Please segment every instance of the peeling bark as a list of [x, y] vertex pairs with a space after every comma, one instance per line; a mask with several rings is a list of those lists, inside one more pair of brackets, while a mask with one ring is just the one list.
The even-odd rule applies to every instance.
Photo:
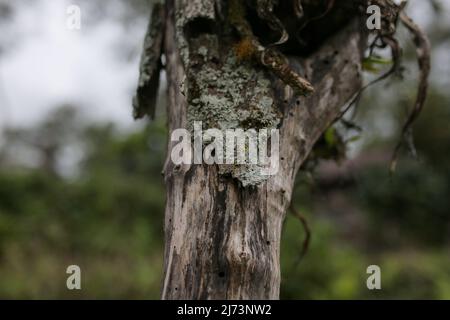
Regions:
[[136, 119], [144, 117], [146, 115], [153, 119], [155, 114], [155, 109], [159, 86], [159, 78], [162, 67], [161, 58], [165, 28], [165, 14], [166, 12], [164, 6], [160, 4], [155, 4], [153, 8], [144, 42], [144, 46], [141, 58], [139, 82], [136, 94], [133, 100], [133, 114]]
[[[346, 27], [330, 38], [312, 54], [307, 57], [289, 57], [289, 64], [295, 72], [304, 76], [314, 86], [314, 93], [306, 97], [298, 97], [283, 81], [260, 66], [252, 66], [259, 71], [264, 72], [264, 76], [272, 82], [274, 106], [278, 108], [280, 115], [280, 169], [277, 175], [258, 185], [245, 187], [237, 180], [221, 174], [218, 166], [201, 165], [175, 166], [170, 159], [170, 150], [164, 169], [164, 175], [167, 188], [167, 200], [165, 216], [165, 273], [162, 294], [162, 299], [278, 299], [281, 279], [279, 262], [282, 225], [291, 199], [295, 176], [317, 140], [341, 113], [341, 109], [361, 88], [361, 63], [366, 42], [359, 18], [354, 18]], [[164, 51], [166, 56], [166, 69], [168, 84], [168, 123], [170, 132], [176, 128], [188, 128], [189, 97], [184, 96], [180, 88], [184, 81], [196, 73], [190, 74], [192, 66], [180, 51], [185, 49], [177, 34], [177, 18], [173, 1], [167, 1]], [[213, 1], [188, 1], [193, 4], [209, 7]], [[190, 7], [186, 12], [195, 12], [196, 8]], [[232, 51], [232, 42], [225, 44]], [[214, 19], [210, 13], [203, 18]], [[169, 143], [169, 150], [174, 146]], [[202, 65], [194, 66], [201, 69]]]

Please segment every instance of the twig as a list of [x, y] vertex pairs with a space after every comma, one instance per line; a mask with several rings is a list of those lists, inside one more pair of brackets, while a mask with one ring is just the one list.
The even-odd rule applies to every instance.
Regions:
[[308, 222], [305, 216], [300, 213], [294, 206], [295, 205], [291, 202], [289, 209], [294, 216], [299, 219], [305, 232], [305, 237], [303, 241], [302, 247], [299, 258], [295, 265], [296, 267], [301, 262], [303, 258], [306, 254], [309, 248], [310, 241], [311, 237], [311, 230], [309, 226]]
[[428, 89], [428, 82], [431, 66], [431, 46], [428, 38], [420, 27], [413, 22], [403, 11], [400, 15], [400, 20], [414, 37], [414, 41], [416, 48], [417, 55], [420, 74], [416, 101], [414, 106], [402, 129], [402, 137], [396, 147], [392, 158], [390, 172], [394, 172], [396, 168], [398, 158], [398, 154], [405, 140], [411, 145], [412, 141], [412, 133], [411, 126], [417, 119], [423, 109], [426, 100]]

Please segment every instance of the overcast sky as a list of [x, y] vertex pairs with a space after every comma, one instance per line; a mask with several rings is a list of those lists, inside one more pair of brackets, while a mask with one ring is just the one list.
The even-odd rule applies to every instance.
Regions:
[[[35, 0], [30, 2], [24, 1], [14, 1], [14, 17], [8, 28], [7, 51], [0, 56], [0, 116], [2, 125], [28, 125], [45, 116], [48, 111], [65, 103], [71, 103], [81, 108], [84, 113], [97, 120], [111, 120], [125, 126], [133, 125], [130, 102], [138, 77], [138, 55], [133, 56], [131, 61], [121, 58], [118, 52], [118, 40], [125, 38], [127, 45], [135, 46], [139, 52], [146, 26], [142, 19], [127, 30], [116, 20], [106, 17], [95, 24], [83, 24], [80, 31], [71, 31], [66, 27], [67, 7], [71, 2], [63, 0]], [[81, 6], [82, 18], [88, 9]]]

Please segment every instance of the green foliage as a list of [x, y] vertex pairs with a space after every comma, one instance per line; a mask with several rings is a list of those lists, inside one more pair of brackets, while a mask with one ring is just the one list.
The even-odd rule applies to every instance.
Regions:
[[333, 244], [336, 239], [332, 226], [329, 222], [321, 220], [315, 221], [311, 226], [313, 231], [310, 248], [302, 260], [298, 260], [302, 238], [299, 234], [300, 224], [290, 216], [285, 225], [285, 230], [282, 245], [282, 282], [281, 291], [282, 297], [286, 299], [350, 299], [358, 297], [365, 287], [365, 264], [364, 257], [341, 242], [338, 246]]
[[[380, 245], [385, 245], [391, 247], [401, 245], [412, 241], [421, 245], [444, 245], [448, 239], [448, 232], [450, 232], [448, 207], [450, 207], [450, 200], [448, 196], [450, 192], [450, 175], [436, 171], [422, 164], [408, 162], [404, 162], [393, 177], [389, 178], [385, 167], [375, 167], [361, 175], [359, 199], [367, 209], [369, 213], [367, 218], [370, 223], [369, 235], [374, 239], [378, 239]], [[383, 239], [379, 238], [380, 229], [384, 235]]]
[[[0, 170], [0, 298], [53, 298], [62, 297], [95, 298], [158, 298], [162, 268], [164, 190], [160, 175], [162, 164], [165, 133], [162, 125], [156, 124], [137, 132], [120, 136], [111, 125], [87, 128], [81, 132], [88, 143], [86, 156], [82, 164], [80, 175], [69, 180], [37, 170]], [[79, 264], [83, 273], [82, 291], [78, 293], [69, 292], [65, 287], [66, 269], [69, 264]]]
[[[386, 249], [378, 254], [368, 250], [360, 250], [350, 242], [342, 240], [337, 234], [336, 226], [326, 220], [316, 219], [312, 225], [313, 235], [310, 249], [302, 261], [298, 260], [302, 237], [299, 233], [300, 225], [294, 218], [289, 217], [285, 227], [282, 245], [282, 277], [281, 296], [285, 299], [450, 299], [450, 271], [448, 267], [450, 260], [446, 248], [438, 250], [418, 250], [411, 248], [404, 250], [394, 250]], [[366, 268], [373, 264], [380, 265], [382, 272], [382, 290], [368, 290], [366, 286], [367, 277]], [[373, 246], [378, 246], [376, 241]]]
[[383, 58], [376, 56], [369, 56], [363, 60], [362, 66], [363, 70], [372, 73], [377, 74], [387, 65], [393, 64], [392, 60]]
[[346, 158], [346, 148], [347, 150], [346, 142], [335, 127], [331, 126], [333, 127], [328, 128], [325, 132], [316, 143], [308, 160], [314, 161], [326, 159], [331, 159], [339, 162]]

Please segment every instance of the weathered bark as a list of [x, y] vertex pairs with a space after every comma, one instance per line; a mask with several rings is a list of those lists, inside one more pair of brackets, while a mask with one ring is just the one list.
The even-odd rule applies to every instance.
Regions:
[[[280, 169], [278, 173], [259, 185], [244, 187], [235, 179], [220, 174], [217, 165], [205, 165], [175, 166], [170, 159], [171, 144], [164, 170], [167, 193], [167, 202], [165, 216], [165, 273], [162, 294], [162, 299], [279, 299], [280, 281], [280, 245], [282, 226], [291, 197], [296, 174], [318, 138], [340, 114], [341, 109], [361, 87], [361, 61], [366, 41], [360, 20], [356, 18], [308, 57], [289, 57], [290, 65], [312, 83], [315, 92], [307, 97], [296, 97], [284, 83], [273, 75], [269, 75], [273, 86], [275, 103], [281, 111], [280, 142]], [[187, 127], [188, 102], [179, 88], [188, 73], [183, 64], [176, 35], [176, 25], [173, 1], [168, 1], [164, 48], [166, 59], [166, 71], [168, 83], [168, 123], [170, 132], [175, 129]], [[254, 68], [263, 68], [255, 64]]]

